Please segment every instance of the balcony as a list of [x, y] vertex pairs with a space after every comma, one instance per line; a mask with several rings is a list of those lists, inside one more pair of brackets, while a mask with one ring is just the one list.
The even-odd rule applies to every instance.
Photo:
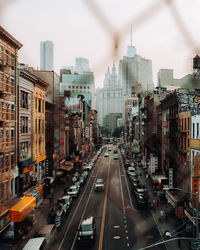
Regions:
[[0, 93], [8, 95], [12, 95], [14, 92], [14, 85], [11, 80], [6, 78], [5, 75], [0, 75]]
[[14, 110], [10, 109], [7, 109], [4, 108], [0, 109], [0, 122], [6, 122], [4, 123], [13, 122], [14, 118], [15, 118], [14, 115]]
[[0, 138], [0, 152], [2, 153], [6, 152], [10, 152], [10, 151], [14, 150], [15, 145], [14, 143], [14, 139], [8, 138]]
[[7, 67], [13, 67], [15, 63], [14, 62], [14, 58], [13, 58], [9, 55], [2, 51], [0, 51], [0, 65]]

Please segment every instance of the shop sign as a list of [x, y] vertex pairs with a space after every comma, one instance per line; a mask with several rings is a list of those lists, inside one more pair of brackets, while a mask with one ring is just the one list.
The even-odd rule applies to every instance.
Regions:
[[169, 168], [169, 188], [173, 188], [173, 168]]
[[190, 147], [191, 149], [200, 150], [200, 140], [198, 139], [190, 139]]
[[38, 163], [45, 160], [45, 155], [41, 155], [43, 156], [41, 156], [36, 159], [37, 164]]
[[89, 127], [85, 127], [85, 138], [88, 138], [89, 136]]
[[199, 178], [193, 177], [193, 193], [194, 193], [198, 192], [199, 194]]
[[193, 177], [199, 177], [199, 156], [194, 156], [194, 172]]
[[171, 196], [169, 192], [166, 192], [166, 197], [169, 203], [175, 208], [175, 202], [173, 196]]
[[23, 170], [23, 172], [24, 174], [29, 172], [29, 167], [25, 167]]

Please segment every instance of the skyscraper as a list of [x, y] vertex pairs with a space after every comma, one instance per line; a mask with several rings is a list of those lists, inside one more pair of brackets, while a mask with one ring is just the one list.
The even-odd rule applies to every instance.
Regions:
[[91, 71], [89, 67], [89, 60], [85, 58], [77, 57], [75, 60], [75, 72], [79, 74], [84, 74], [85, 72], [89, 72]]
[[43, 71], [53, 71], [54, 69], [54, 45], [52, 41], [41, 41], [40, 44], [40, 70]]

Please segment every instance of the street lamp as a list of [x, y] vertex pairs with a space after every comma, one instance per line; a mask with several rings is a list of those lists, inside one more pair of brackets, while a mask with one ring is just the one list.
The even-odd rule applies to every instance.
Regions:
[[198, 221], [199, 214], [198, 207], [198, 192], [194, 193], [187, 191], [183, 189], [177, 188], [163, 188], [163, 190], [176, 190], [183, 191], [183, 192], [191, 194], [196, 196], [196, 238], [199, 238], [199, 234]]

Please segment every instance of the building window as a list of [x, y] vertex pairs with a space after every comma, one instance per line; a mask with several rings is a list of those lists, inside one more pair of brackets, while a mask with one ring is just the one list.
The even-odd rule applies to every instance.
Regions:
[[80, 87], [76, 86], [76, 90], [77, 89]]
[[84, 89], [86, 89], [86, 86], [84, 86]]
[[38, 102], [38, 112], [41, 113], [41, 99], [39, 99]]
[[39, 119], [39, 129], [38, 127], [39, 131], [39, 134], [41, 134], [41, 119]]
[[73, 90], [75, 87], [76, 86], [72, 86]]
[[11, 139], [15, 138], [14, 137], [14, 128], [11, 128]]
[[28, 93], [24, 91], [21, 91], [21, 108], [29, 109], [28, 108]]
[[82, 89], [82, 86], [80, 86], [80, 89]]
[[188, 117], [188, 130], [190, 130], [190, 119]]
[[185, 130], [187, 130], [187, 126], [186, 117], [185, 120]]
[[11, 154], [11, 166], [14, 166], [14, 154]]
[[199, 123], [197, 123], [197, 140], [199, 136]]
[[22, 158], [27, 158], [28, 150], [28, 141], [24, 141], [26, 142], [22, 142], [21, 145], [21, 158], [24, 159]]
[[195, 123], [193, 123], [193, 138], [195, 138]]
[[37, 118], [35, 121], [35, 132], [37, 135]]
[[71, 85], [69, 85], [68, 88], [71, 89]]
[[37, 113], [37, 98], [35, 96], [35, 110]]
[[90, 86], [86, 87], [89, 89], [90, 89]]
[[21, 116], [21, 133], [23, 134], [24, 133], [28, 133], [28, 117]]

